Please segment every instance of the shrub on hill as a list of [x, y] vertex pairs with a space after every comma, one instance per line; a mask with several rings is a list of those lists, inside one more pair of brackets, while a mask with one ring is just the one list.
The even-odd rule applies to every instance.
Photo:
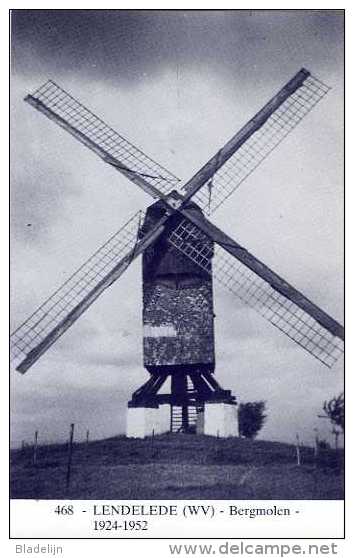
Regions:
[[254, 439], [264, 424], [267, 415], [265, 413], [265, 401], [256, 401], [254, 402], [240, 403], [238, 412], [239, 428], [239, 434], [245, 438]]

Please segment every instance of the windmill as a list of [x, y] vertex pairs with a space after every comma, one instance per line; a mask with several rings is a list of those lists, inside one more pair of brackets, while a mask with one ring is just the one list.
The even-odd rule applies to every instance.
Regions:
[[[226, 436], [236, 434], [236, 398], [229, 390], [222, 388], [215, 378], [213, 279], [218, 281], [301, 347], [330, 368], [343, 353], [344, 330], [341, 325], [215, 225], [207, 217], [228, 198], [328, 92], [330, 88], [302, 68], [287, 84], [188, 181], [183, 186], [177, 177], [147, 156], [51, 80], [25, 98], [28, 103], [67, 131], [107, 163], [149, 194], [155, 201], [144, 214], [139, 211], [99, 249], [11, 335], [11, 355], [17, 370], [24, 374], [107, 288], [113, 284], [136, 258], [142, 255], [143, 303], [143, 343], [144, 365], [149, 374], [148, 380], [134, 392], [128, 404], [127, 435], [139, 437], [150, 434], [160, 405], [170, 405], [171, 431], [196, 431], [214, 435]], [[171, 387], [168, 393], [160, 392], [168, 383]]]

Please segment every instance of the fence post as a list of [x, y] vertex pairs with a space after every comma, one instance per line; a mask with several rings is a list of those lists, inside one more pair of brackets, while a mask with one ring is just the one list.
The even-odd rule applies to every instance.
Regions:
[[67, 466], [66, 483], [66, 487], [68, 488], [70, 484], [71, 467], [72, 459], [73, 435], [74, 437], [74, 425], [73, 422], [70, 426], [70, 434], [68, 446], [68, 459]]
[[316, 427], [314, 430], [315, 434], [315, 438], [314, 453], [315, 461], [317, 461], [318, 457], [319, 449], [319, 445], [318, 430]]
[[89, 431], [87, 428], [86, 435], [86, 451], [88, 451], [89, 439]]
[[296, 449], [297, 461], [297, 465], [300, 466], [301, 464], [300, 446], [300, 441], [299, 436], [300, 435], [296, 434]]
[[33, 455], [33, 465], [36, 466], [37, 460], [37, 456], [38, 438], [38, 429], [37, 431], [36, 429], [34, 438]]
[[338, 440], [340, 432], [333, 427], [332, 433], [334, 434], [335, 438], [335, 449], [337, 452], [338, 448]]
[[151, 454], [153, 458], [154, 446], [154, 437], [155, 433], [153, 428], [152, 430], [151, 443]]

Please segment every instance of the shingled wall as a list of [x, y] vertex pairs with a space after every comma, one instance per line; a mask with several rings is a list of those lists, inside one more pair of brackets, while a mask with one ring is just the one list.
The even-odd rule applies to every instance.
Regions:
[[210, 279], [209, 281], [200, 281], [197, 286], [183, 287], [173, 287], [162, 284], [150, 283], [145, 283], [143, 288], [144, 360], [144, 366], [157, 366], [203, 364], [213, 365], [215, 361], [214, 344], [213, 305], [212, 283]]
[[[169, 366], [188, 366], [203, 365], [200, 367], [213, 372], [215, 363], [214, 344], [214, 326], [212, 278], [207, 272], [169, 243], [167, 239], [169, 229], [177, 226], [184, 216], [178, 214], [171, 217], [167, 230], [158, 240], [143, 253], [143, 314], [144, 336], [143, 346], [144, 364], [150, 372], [159, 371], [154, 368]], [[166, 207], [162, 201], [157, 201], [148, 208], [138, 236], [143, 237], [166, 212]], [[209, 246], [210, 264], [213, 252], [213, 242], [206, 236], [200, 241]], [[188, 209], [192, 212], [203, 213], [194, 203], [189, 202]]]

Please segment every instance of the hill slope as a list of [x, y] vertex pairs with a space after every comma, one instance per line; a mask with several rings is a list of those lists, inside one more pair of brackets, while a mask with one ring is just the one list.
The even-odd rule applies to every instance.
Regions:
[[294, 445], [264, 441], [253, 441], [237, 438], [221, 439], [205, 436], [174, 434], [164, 434], [153, 439], [135, 440], [119, 437], [83, 444], [74, 444], [70, 487], [66, 489], [67, 448], [65, 444], [38, 447], [36, 467], [32, 462], [33, 449], [29, 448], [11, 451], [11, 498], [51, 499], [188, 499], [343, 499], [343, 452], [337, 453], [333, 450], [322, 451], [316, 463], [313, 448], [301, 448], [302, 465], [298, 466], [296, 462], [296, 451]]

